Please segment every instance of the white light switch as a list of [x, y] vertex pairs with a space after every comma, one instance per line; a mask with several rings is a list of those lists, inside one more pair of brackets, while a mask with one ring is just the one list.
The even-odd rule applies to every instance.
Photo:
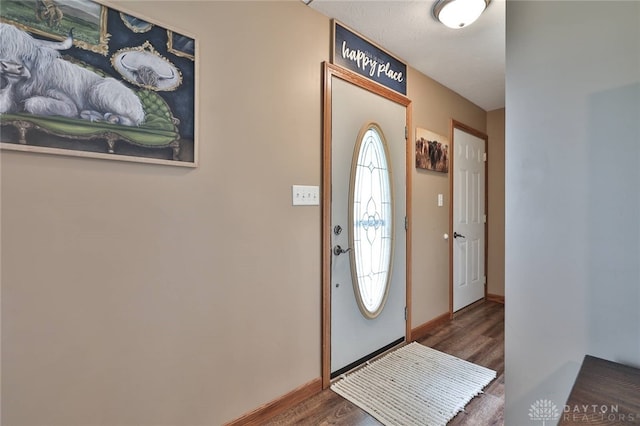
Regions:
[[443, 194], [438, 194], [437, 201], [437, 203], [438, 207], [442, 207], [443, 205]]
[[292, 205], [319, 205], [320, 198], [319, 197], [319, 186], [292, 185]]

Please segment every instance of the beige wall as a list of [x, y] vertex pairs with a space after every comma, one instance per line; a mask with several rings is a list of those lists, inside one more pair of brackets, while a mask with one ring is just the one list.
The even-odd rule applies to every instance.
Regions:
[[488, 157], [488, 244], [489, 248], [487, 256], [487, 281], [489, 294], [504, 296], [504, 279], [505, 237], [504, 233], [505, 225], [505, 108], [487, 112], [487, 133], [489, 138]]
[[[298, 2], [166, 2], [155, 2], [152, 10], [142, 2], [112, 2], [131, 12], [195, 35], [199, 41], [199, 120], [200, 166], [195, 169], [2, 151], [2, 424], [7, 426], [47, 424], [191, 425], [223, 423], [320, 376], [321, 236], [320, 207], [291, 207], [291, 184], [321, 184], [321, 63], [329, 58], [330, 20]], [[414, 172], [413, 327], [448, 311], [448, 250], [442, 235], [448, 228], [448, 207], [436, 208], [436, 193], [443, 193], [448, 206], [448, 175]], [[447, 135], [450, 116], [485, 132], [485, 112], [417, 72], [409, 70], [409, 97], [413, 99], [413, 124]]]
[[[416, 327], [449, 311], [449, 241], [442, 236], [449, 231], [450, 198], [449, 182], [450, 174], [414, 169], [413, 173], [412, 216], [413, 222], [412, 303], [412, 327]], [[450, 119], [452, 118], [482, 132], [486, 131], [486, 112], [447, 88], [412, 69], [408, 76], [408, 95], [413, 101], [413, 111], [414, 141], [416, 127], [427, 129], [450, 139]], [[440, 193], [444, 195], [444, 207], [437, 207], [437, 196]]]

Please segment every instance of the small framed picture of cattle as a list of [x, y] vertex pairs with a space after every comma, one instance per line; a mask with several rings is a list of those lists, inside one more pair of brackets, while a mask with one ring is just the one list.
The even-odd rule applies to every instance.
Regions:
[[1, 0], [0, 7], [0, 140], [2, 149], [194, 167], [197, 163], [196, 38], [175, 29], [92, 0]]
[[425, 129], [416, 128], [416, 147], [415, 154], [416, 168], [421, 169], [439, 172], [448, 173], [449, 169], [449, 143], [448, 138]]

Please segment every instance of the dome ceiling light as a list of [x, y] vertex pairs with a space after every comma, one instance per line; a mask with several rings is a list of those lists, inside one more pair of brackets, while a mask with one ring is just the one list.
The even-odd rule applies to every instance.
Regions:
[[457, 29], [465, 27], [477, 20], [487, 7], [491, 0], [438, 0], [433, 7], [433, 16], [439, 21], [446, 26], [453, 29]]

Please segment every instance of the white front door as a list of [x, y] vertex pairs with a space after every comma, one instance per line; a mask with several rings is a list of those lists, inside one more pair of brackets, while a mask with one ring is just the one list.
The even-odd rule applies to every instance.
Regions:
[[485, 155], [485, 140], [458, 128], [454, 127], [453, 136], [453, 142], [454, 156], [453, 161], [454, 179], [453, 212], [454, 217], [453, 224], [453, 308], [454, 312], [484, 297], [485, 293]]
[[[330, 371], [334, 376], [350, 368], [369, 355], [389, 345], [402, 342], [405, 337], [406, 271], [406, 151], [405, 128], [407, 121], [407, 107], [332, 75], [331, 80], [331, 262], [330, 270], [331, 306]], [[387, 301], [380, 305], [384, 297], [384, 285], [388, 285]], [[387, 152], [379, 142], [378, 138], [386, 141]], [[390, 187], [385, 189], [385, 175]], [[384, 192], [392, 197], [386, 202]], [[390, 279], [385, 278], [388, 271]]]

